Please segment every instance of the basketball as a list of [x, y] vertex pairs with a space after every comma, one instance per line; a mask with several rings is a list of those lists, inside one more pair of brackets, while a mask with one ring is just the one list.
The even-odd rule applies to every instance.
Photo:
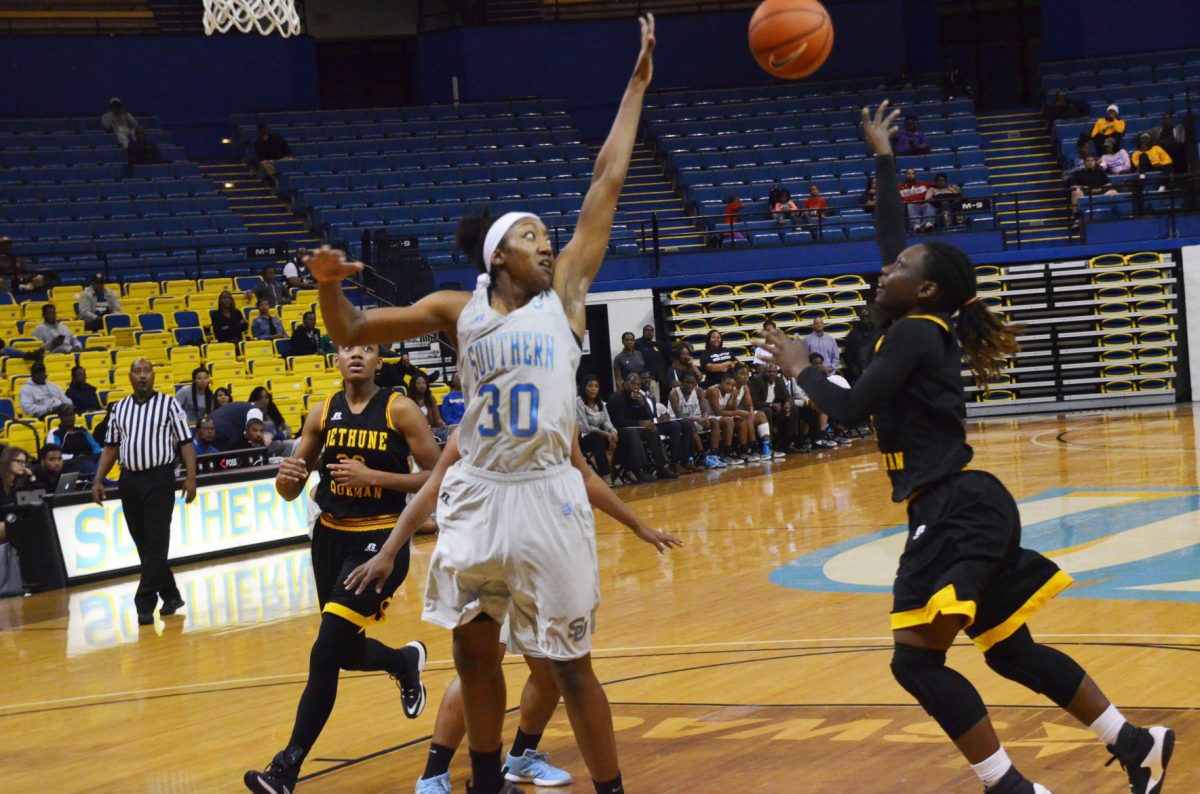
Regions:
[[832, 21], [826, 9], [816, 0], [765, 0], [758, 7], [750, 20], [748, 35], [750, 51], [757, 62], [765, 71], [778, 78], [795, 80], [805, 78], [817, 71], [824, 63], [832, 49], [834, 35]]

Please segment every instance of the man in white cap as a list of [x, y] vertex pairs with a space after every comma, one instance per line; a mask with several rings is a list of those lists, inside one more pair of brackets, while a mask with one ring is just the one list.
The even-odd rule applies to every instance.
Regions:
[[1108, 104], [1105, 117], [1096, 120], [1091, 132], [1091, 136], [1097, 154], [1103, 153], [1105, 144], [1108, 139], [1113, 139], [1118, 149], [1121, 148], [1121, 139], [1125, 130], [1125, 121], [1119, 117], [1119, 107], [1115, 104]]
[[123, 149], [127, 148], [134, 135], [134, 131], [138, 128], [138, 123], [134, 117], [126, 111], [121, 100], [114, 96], [109, 102], [109, 111], [102, 115], [100, 121], [102, 128], [106, 131], [115, 135], [118, 145]]
[[102, 329], [104, 316], [122, 312], [119, 298], [115, 292], [107, 288], [102, 274], [97, 273], [93, 278], [88, 289], [81, 293], [77, 306], [79, 319], [83, 321], [85, 330], [90, 331], [98, 331]]

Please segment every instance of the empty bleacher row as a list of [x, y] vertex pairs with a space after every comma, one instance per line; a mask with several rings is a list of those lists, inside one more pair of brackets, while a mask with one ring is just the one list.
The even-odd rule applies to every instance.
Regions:
[[1088, 400], [1173, 402], [1177, 356], [1177, 267], [1171, 259], [1158, 252], [1104, 255], [1087, 261], [1044, 264], [977, 267], [981, 299], [1010, 322], [1023, 327], [1018, 337], [1022, 350], [986, 393], [969, 383], [967, 393], [982, 405], [973, 410], [983, 413], [1044, 410], [1053, 406], [1084, 405]]
[[826, 332], [837, 339], [844, 337], [855, 319], [857, 307], [864, 306], [869, 284], [858, 274], [831, 277], [814, 277], [801, 280], [783, 279], [768, 283], [756, 282], [675, 289], [657, 297], [665, 304], [670, 335], [674, 340], [688, 342], [698, 353], [704, 348], [707, 336], [714, 329], [721, 333], [724, 347], [731, 350], [740, 361], [753, 361], [753, 337], [767, 321], [772, 321], [785, 333], [807, 333], [814, 319], [823, 318], [827, 321]]
[[[794, 88], [777, 86], [702, 92], [668, 92], [654, 96], [646, 113], [650, 137], [698, 216], [704, 217], [710, 231], [718, 231], [727, 198], [737, 196], [746, 206], [737, 234], [724, 237], [735, 244], [772, 245], [848, 239], [868, 239], [874, 235], [873, 220], [860, 204], [875, 166], [859, 130], [860, 107], [887, 98], [913, 115], [930, 140], [930, 155], [898, 157], [898, 169], [913, 168], [929, 182], [935, 173], [944, 173], [971, 197], [992, 196], [971, 100], [942, 101], [936, 88], [881, 91], [874, 80], [805, 85], [805, 94], [797, 96]], [[765, 204], [770, 190], [779, 184], [793, 191], [793, 198], [801, 204], [803, 189], [815, 183], [830, 208], [820, 230], [780, 229], [769, 218]], [[983, 213], [967, 218], [973, 226], [994, 226], [991, 214]]]

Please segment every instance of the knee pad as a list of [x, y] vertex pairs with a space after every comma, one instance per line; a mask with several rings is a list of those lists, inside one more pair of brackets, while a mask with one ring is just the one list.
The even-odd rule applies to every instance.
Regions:
[[986, 716], [986, 709], [978, 693], [968, 680], [956, 671], [945, 666], [946, 652], [904, 645], [896, 645], [891, 664], [893, 674], [898, 683], [911, 694], [952, 740], [956, 740]]
[[1072, 658], [1057, 650], [1034, 642], [1027, 628], [1023, 626], [1016, 633], [986, 651], [984, 657], [988, 666], [998, 674], [1046, 697], [1062, 708], [1066, 708], [1078, 690], [1087, 673]]

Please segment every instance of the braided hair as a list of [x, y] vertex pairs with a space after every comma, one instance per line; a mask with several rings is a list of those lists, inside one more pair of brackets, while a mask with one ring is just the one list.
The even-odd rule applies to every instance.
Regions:
[[922, 244], [924, 249], [924, 267], [928, 278], [938, 285], [940, 298], [938, 309], [949, 314], [958, 313], [955, 332], [968, 366], [973, 372], [975, 384], [986, 392], [990, 381], [1002, 372], [1006, 361], [1020, 350], [1016, 337], [1021, 328], [1009, 325], [978, 299], [975, 268], [968, 256], [957, 247], [938, 241], [930, 241]]

